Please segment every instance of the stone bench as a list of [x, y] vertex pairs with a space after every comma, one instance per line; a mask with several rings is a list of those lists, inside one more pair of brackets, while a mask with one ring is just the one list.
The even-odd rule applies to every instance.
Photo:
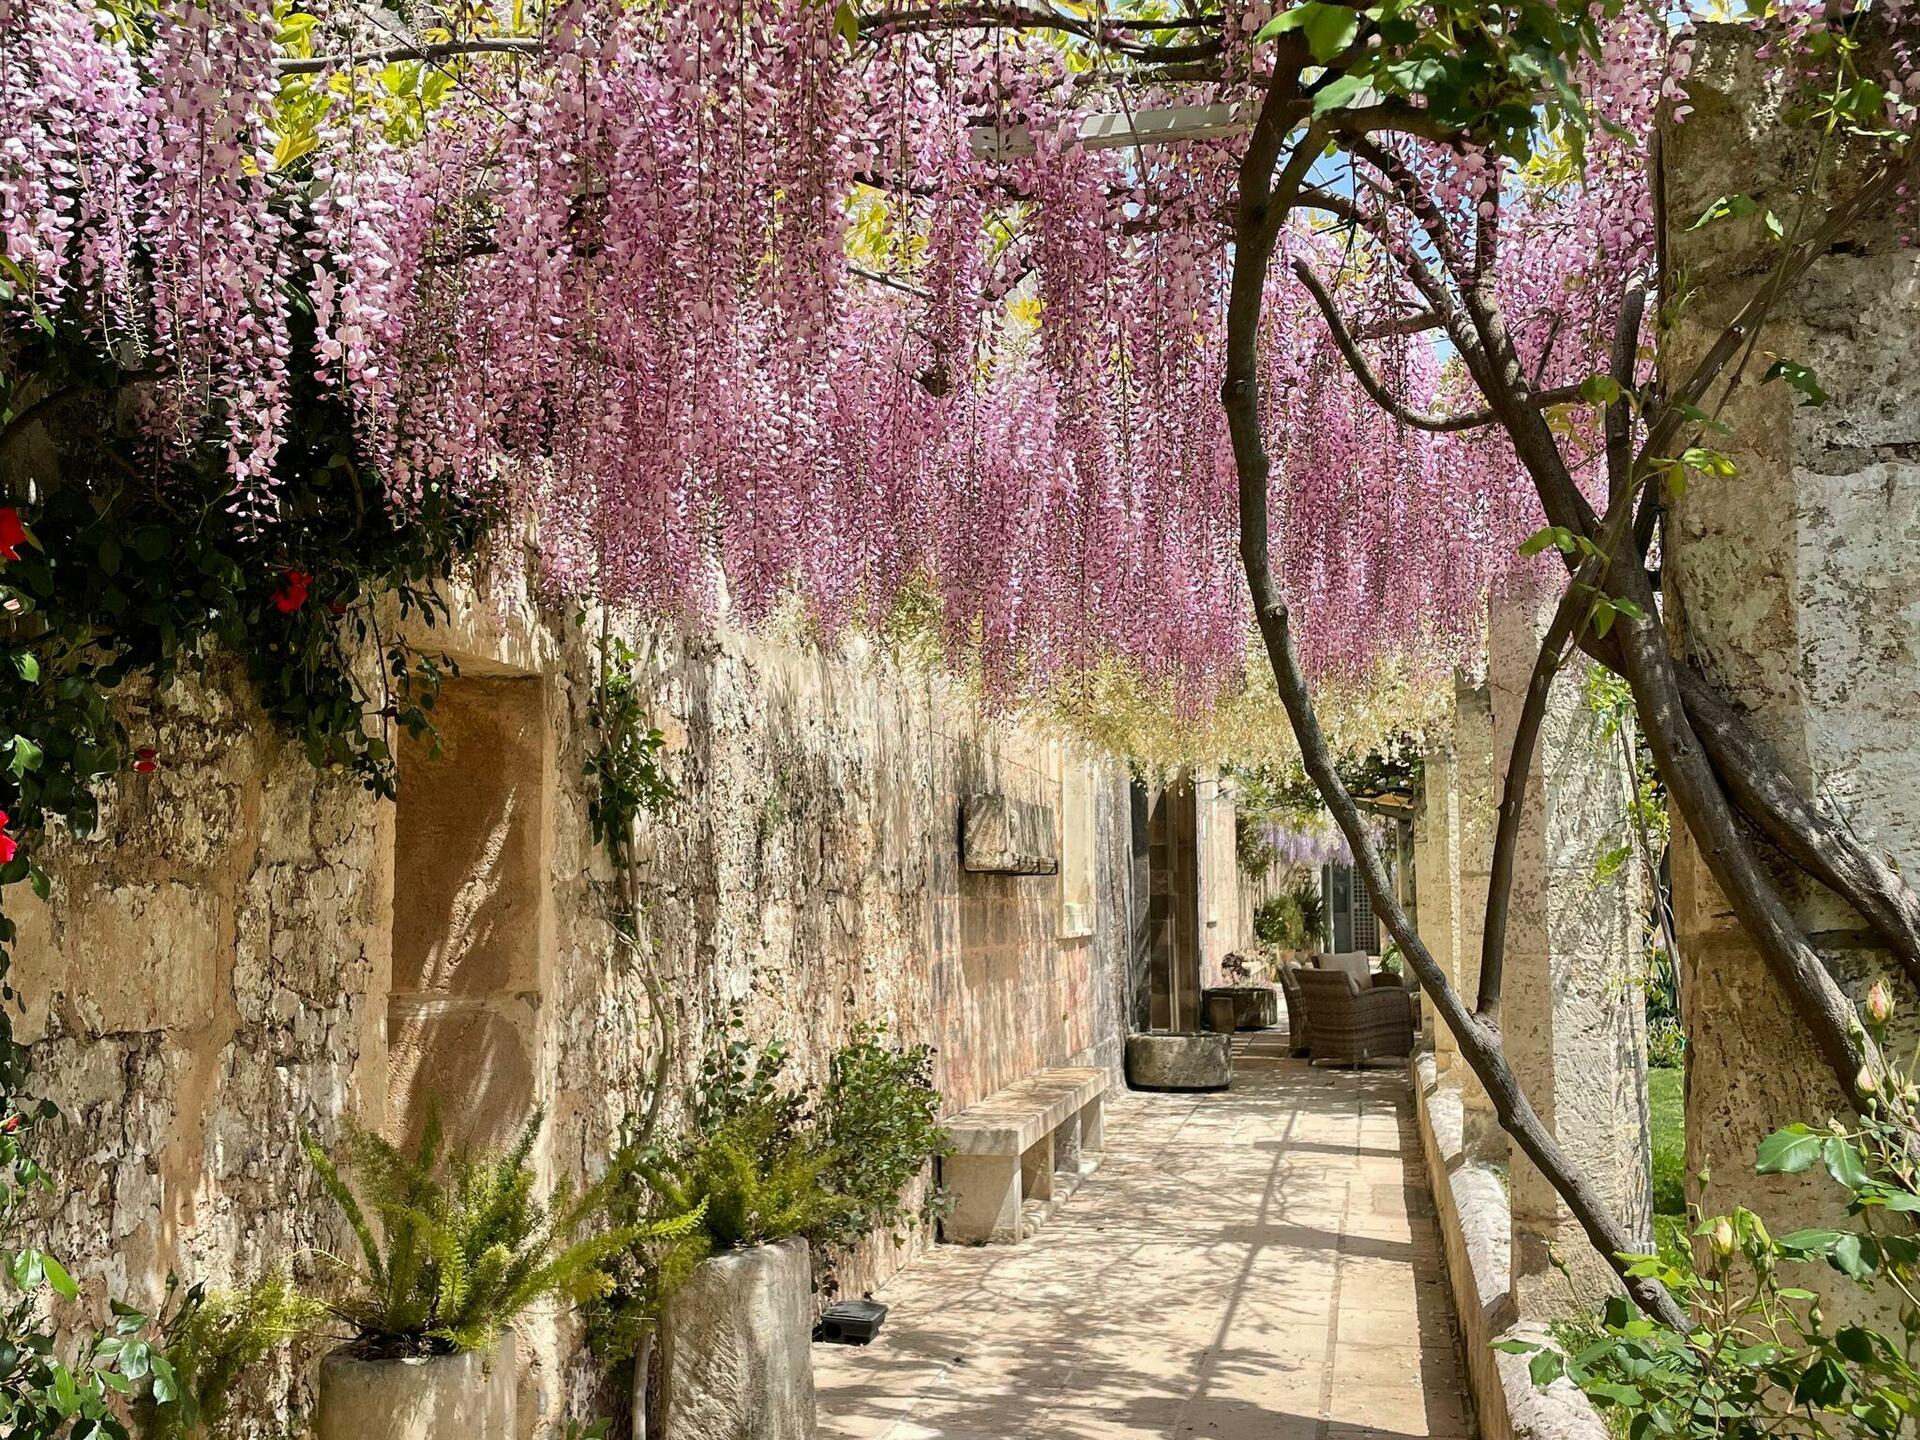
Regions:
[[1109, 1083], [1108, 1071], [1093, 1067], [1062, 1067], [1044, 1071], [997, 1093], [943, 1122], [953, 1148], [941, 1161], [941, 1178], [949, 1197], [950, 1211], [941, 1221], [941, 1238], [955, 1244], [1017, 1244], [1038, 1220], [1026, 1212], [1035, 1201], [1042, 1209], [1059, 1199], [1093, 1168], [1104, 1145], [1104, 1095]]

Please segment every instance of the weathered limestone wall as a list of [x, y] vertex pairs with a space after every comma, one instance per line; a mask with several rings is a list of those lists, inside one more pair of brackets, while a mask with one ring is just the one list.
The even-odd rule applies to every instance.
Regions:
[[[597, 1172], [651, 1065], [644, 991], [611, 942], [602, 899], [611, 874], [589, 838], [584, 777], [594, 653], [581, 632], [513, 593], [464, 594], [442, 645], [463, 662], [443, 702], [448, 754], [437, 762], [403, 749], [401, 803], [383, 803], [280, 742], [229, 671], [137, 707], [135, 732], [161, 752], [162, 768], [114, 791], [100, 838], [56, 847], [52, 903], [26, 905], [15, 973], [39, 1082], [67, 1113], [48, 1158], [62, 1182], [48, 1238], [91, 1292], [153, 1302], [168, 1269], [216, 1283], [346, 1237], [296, 1144], [302, 1126], [330, 1141], [349, 1115], [400, 1133], [437, 1100], [452, 1127], [497, 1135], [537, 1099], [549, 1111], [540, 1164], [553, 1175]], [[1060, 742], [988, 721], [944, 682], [865, 656], [825, 657], [735, 635], [696, 636], [665, 630], [635, 637], [655, 720], [668, 735], [668, 769], [684, 798], [642, 834], [650, 936], [670, 981], [688, 1067], [732, 1002], [743, 1002], [752, 1032], [788, 1041], [799, 1073], [818, 1080], [830, 1052], [860, 1020], [936, 1045], [938, 1081], [955, 1110], [1044, 1065], [1120, 1062], [1126, 1028], [1133, 912], [1129, 787], [1124, 767], [1071, 754]], [[1059, 876], [970, 875], [959, 866], [958, 815], [965, 794], [994, 789], [1051, 807], [1062, 830]], [[572, 1340], [549, 1318], [527, 1327], [522, 1430], [587, 1397], [582, 1375], [561, 1378]], [[842, 1269], [841, 1287], [856, 1294], [901, 1259], [884, 1244]]]
[[[1803, 792], [1910, 876], [1920, 862], [1920, 732], [1913, 701], [1920, 684], [1920, 372], [1920, 252], [1902, 244], [1891, 207], [1817, 261], [1756, 340], [1756, 355], [1777, 354], [1811, 367], [1831, 400], [1813, 408], [1784, 383], [1759, 383], [1762, 357], [1724, 408], [1727, 448], [1740, 472], [1731, 481], [1697, 477], [1670, 513], [1663, 546], [1668, 626], [1693, 662], [1751, 717]], [[1753, 1176], [1754, 1145], [1777, 1125], [1843, 1112], [1846, 1101], [1678, 824], [1672, 870], [1689, 1042], [1688, 1171], [1712, 1163], [1714, 1208], [1747, 1203], [1777, 1232], [1816, 1222], [1835, 1192], [1825, 1181]], [[1705, 27], [1687, 85], [1694, 114], [1663, 132], [1667, 264], [1683, 269], [1694, 292], [1663, 352], [1672, 378], [1704, 351], [1727, 318], [1758, 289], [1777, 252], [1762, 226], [1767, 210], [1798, 214], [1797, 186], [1813, 170], [1812, 137], [1787, 135], [1752, 33], [1739, 26]], [[1814, 884], [1788, 879], [1784, 897], [1836, 974], [1856, 996], [1895, 967], [1838, 900]], [[1753, 217], [1690, 228], [1714, 199], [1748, 193], [1759, 203]], [[1909, 1014], [1917, 997], [1895, 984]]]
[[[1628, 805], [1632, 782], [1620, 744], [1582, 695], [1587, 665], [1570, 660], [1549, 690], [1540, 732], [1532, 749], [1525, 800], [1518, 812], [1501, 997], [1502, 1032], [1515, 1078], [1561, 1146], [1641, 1248], [1651, 1249], [1651, 1205], [1639, 871], [1631, 865], [1602, 881], [1597, 862], [1629, 835]], [[1591, 1312], [1618, 1284], [1545, 1176], [1513, 1146], [1510, 1187], [1512, 1216], [1511, 1285], [1520, 1316], [1531, 1321]], [[1559, 595], [1507, 597], [1490, 607], [1489, 672], [1497, 754], [1509, 758], [1533, 669]]]

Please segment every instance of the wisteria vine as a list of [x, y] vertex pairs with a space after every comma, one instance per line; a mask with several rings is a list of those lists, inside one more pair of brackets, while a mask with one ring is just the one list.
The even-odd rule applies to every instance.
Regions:
[[[796, 590], [825, 628], [882, 621], [910, 585], [935, 585], [950, 641], [1003, 694], [1026, 694], [1115, 659], [1200, 707], [1239, 676], [1248, 620], [1238, 565], [1231, 457], [1218, 405], [1234, 141], [1092, 149], [1074, 140], [1082, 116], [1247, 97], [1260, 7], [1226, 16], [1217, 77], [1195, 88], [1062, 64], [1060, 47], [1027, 33], [889, 28], [883, 4], [858, 34], [819, 0], [636, 7], [572, 0], [543, 15], [535, 41], [504, 54], [374, 65], [353, 58], [378, 46], [345, 8], [262, 21], [244, 0], [157, 0], [141, 27], [58, 0], [4, 0], [0, 14], [0, 212], [17, 322], [54, 309], [78, 316], [145, 386], [154, 449], [224, 445], [235, 506], [271, 533], [291, 367], [309, 367], [349, 403], [363, 455], [403, 497], [450, 489], [529, 512], [545, 578], [559, 593], [654, 611], [755, 620]], [[1539, 507], [1509, 458], [1482, 438], [1410, 430], [1361, 392], [1294, 277], [1276, 280], [1265, 360], [1276, 451], [1275, 543], [1314, 674], [1354, 678], [1384, 659], [1442, 667], [1474, 649], [1485, 594], [1509, 576]], [[1591, 338], [1605, 273], [1640, 261], [1650, 240], [1642, 167], [1595, 165], [1575, 200], [1541, 207], [1532, 238], [1502, 251], [1508, 306], [1537, 342], [1550, 326]], [[1424, 410], [1461, 388], [1429, 335], [1386, 335], [1363, 343], [1396, 395]], [[1287, 243], [1348, 299], [1386, 315], [1399, 302], [1339, 236], [1299, 231]], [[318, 322], [312, 354], [293, 354], [288, 315], [304, 305]], [[1629, 138], [1651, 111], [1646, 86], [1620, 98]], [[1591, 357], [1571, 338], [1542, 362], [1574, 375]], [[284, 75], [292, 35], [313, 62]]]

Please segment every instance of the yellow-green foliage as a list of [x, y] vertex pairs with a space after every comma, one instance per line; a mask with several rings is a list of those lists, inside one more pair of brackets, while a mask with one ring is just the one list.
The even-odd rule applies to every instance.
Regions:
[[158, 1344], [130, 1406], [136, 1434], [144, 1440], [184, 1440], [223, 1433], [234, 1392], [244, 1373], [281, 1345], [299, 1341], [312, 1333], [326, 1315], [322, 1304], [297, 1292], [284, 1269], [276, 1267], [241, 1291], [209, 1290], [201, 1283], [182, 1290], [170, 1276], [167, 1302], [158, 1320]]
[[432, 1120], [413, 1154], [358, 1128], [349, 1129], [344, 1154], [352, 1184], [311, 1136], [304, 1143], [326, 1189], [341, 1207], [359, 1242], [359, 1263], [338, 1262], [349, 1284], [327, 1307], [353, 1329], [362, 1353], [391, 1356], [490, 1350], [509, 1321], [537, 1301], [558, 1298], [582, 1303], [604, 1293], [610, 1282], [603, 1266], [636, 1242], [636, 1233], [621, 1226], [585, 1233], [606, 1215], [609, 1197], [629, 1182], [617, 1168], [578, 1196], [563, 1184], [547, 1202], [536, 1197], [529, 1157], [543, 1118], [536, 1112], [512, 1147], [504, 1151], [442, 1155], [440, 1126]]

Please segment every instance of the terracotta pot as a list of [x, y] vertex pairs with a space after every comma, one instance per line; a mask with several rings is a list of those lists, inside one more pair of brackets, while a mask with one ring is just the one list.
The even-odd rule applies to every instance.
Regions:
[[369, 1361], [339, 1350], [321, 1361], [315, 1440], [514, 1440], [516, 1429], [516, 1348], [509, 1333], [490, 1356], [467, 1354]]

